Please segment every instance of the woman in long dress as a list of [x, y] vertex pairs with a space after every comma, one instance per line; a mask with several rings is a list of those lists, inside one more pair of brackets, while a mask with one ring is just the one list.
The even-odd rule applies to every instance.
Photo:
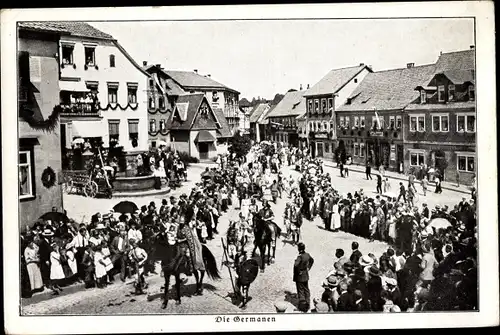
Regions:
[[39, 262], [40, 264], [39, 248], [34, 241], [30, 241], [28, 245], [24, 251], [24, 256], [27, 268], [31, 288], [31, 292], [39, 290], [43, 288], [43, 281], [41, 275], [40, 267]]
[[332, 212], [331, 219], [332, 220], [331, 225], [333, 227], [334, 231], [338, 231], [341, 227], [341, 222], [338, 203], [337, 201], [333, 206], [332, 208]]
[[95, 275], [98, 289], [99, 288], [104, 288], [107, 273], [106, 270], [106, 264], [104, 260], [104, 253], [103, 255], [101, 244], [100, 244], [95, 247], [94, 259]]
[[62, 289], [59, 284], [60, 284], [61, 280], [65, 279], [65, 275], [63, 269], [61, 259], [60, 250], [58, 245], [54, 243], [52, 246], [52, 251], [50, 254], [50, 262], [51, 266], [50, 271], [50, 278], [52, 285], [54, 289], [62, 291]]

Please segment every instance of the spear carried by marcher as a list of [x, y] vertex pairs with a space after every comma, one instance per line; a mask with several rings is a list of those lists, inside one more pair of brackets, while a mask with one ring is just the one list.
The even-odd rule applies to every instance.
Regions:
[[224, 251], [224, 256], [226, 260], [226, 265], [228, 269], [232, 286], [233, 290], [233, 292], [235, 295], [237, 294], [236, 291], [233, 279], [231, 270], [228, 265], [229, 263], [228, 257], [227, 255], [227, 251], [223, 238], [221, 237], [222, 246]]

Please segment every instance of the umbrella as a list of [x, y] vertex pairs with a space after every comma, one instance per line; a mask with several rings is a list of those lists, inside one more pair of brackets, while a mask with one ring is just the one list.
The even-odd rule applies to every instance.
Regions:
[[449, 226], [451, 226], [451, 223], [447, 220], [443, 218], [434, 218], [436, 219], [432, 219], [429, 224], [430, 227], [434, 227], [437, 230], [441, 228], [446, 228]]
[[124, 213], [122, 214], [130, 213], [132, 214], [133, 213], [139, 209], [137, 205], [134, 203], [130, 201], [122, 201], [114, 206], [113, 209], [115, 212]]
[[69, 222], [69, 218], [63, 213], [59, 212], [47, 212], [40, 217], [40, 219], [45, 220], [50, 220], [54, 222]]
[[73, 144], [84, 144], [84, 142], [83, 138], [77, 138], [73, 140], [72, 143]]

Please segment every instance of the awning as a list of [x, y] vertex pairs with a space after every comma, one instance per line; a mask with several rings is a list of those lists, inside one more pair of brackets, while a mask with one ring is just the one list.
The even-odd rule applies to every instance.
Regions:
[[86, 93], [90, 92], [85, 83], [81, 81], [59, 81], [59, 87], [61, 91], [77, 92], [81, 92]]
[[201, 143], [206, 142], [211, 142], [209, 143], [215, 142], [215, 138], [209, 132], [205, 130], [201, 130], [198, 134], [195, 139], [195, 142]]
[[98, 137], [102, 137], [107, 133], [106, 124], [101, 121], [74, 121], [70, 124], [72, 124], [72, 136], [75, 137], [89, 138]]

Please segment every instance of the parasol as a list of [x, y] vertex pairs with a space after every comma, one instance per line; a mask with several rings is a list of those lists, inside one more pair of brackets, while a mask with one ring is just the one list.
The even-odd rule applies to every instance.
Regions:
[[63, 213], [59, 212], [47, 212], [40, 217], [40, 219], [45, 220], [50, 220], [54, 222], [69, 222], [69, 218]]
[[77, 138], [72, 141], [72, 144], [83, 144], [85, 143], [83, 138], [79, 137], [81, 138]]
[[137, 205], [134, 203], [130, 201], [122, 201], [114, 206], [113, 209], [115, 212], [124, 213], [122, 214], [130, 213], [132, 214], [133, 213], [139, 209]]
[[445, 229], [446, 228], [452, 225], [451, 224], [451, 223], [447, 220], [443, 218], [434, 218], [436, 219], [432, 219], [429, 224], [430, 227], [434, 227], [437, 230], [441, 228]]

